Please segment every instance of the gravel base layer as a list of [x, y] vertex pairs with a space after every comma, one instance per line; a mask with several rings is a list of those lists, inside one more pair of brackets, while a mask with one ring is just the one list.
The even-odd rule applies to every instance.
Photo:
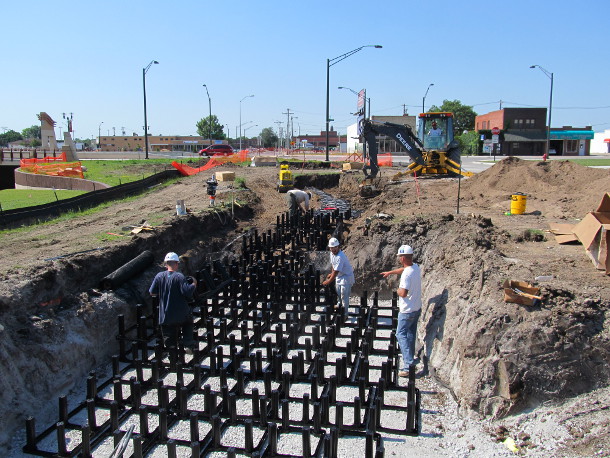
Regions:
[[[525, 455], [537, 457], [558, 456], [557, 450], [570, 439], [569, 425], [560, 422], [541, 410], [496, 422], [460, 415], [457, 404], [448, 390], [439, 385], [430, 377], [421, 375], [415, 383], [421, 394], [420, 429], [421, 433], [417, 436], [379, 432], [386, 456], [464, 457], [502, 457], [515, 455], [508, 447], [512, 444], [497, 441], [495, 432], [499, 425], [506, 425], [509, 432], [518, 431], [521, 437], [510, 437]], [[278, 425], [277, 453], [286, 455], [299, 456], [303, 454], [303, 437], [297, 424], [303, 419], [303, 395], [311, 396], [311, 384], [295, 382], [290, 386], [288, 415], [291, 429], [285, 432], [281, 428], [283, 416], [281, 405], [277, 418], [269, 419]], [[380, 415], [381, 428], [404, 429], [406, 424], [406, 392], [389, 388], [384, 393], [384, 407]], [[343, 424], [347, 426], [364, 421], [365, 408], [361, 409], [359, 418], [355, 418], [355, 410], [351, 404], [359, 394], [358, 386], [339, 385], [336, 391], [335, 402], [328, 407], [328, 420], [333, 424], [337, 416], [337, 403], [342, 403]], [[344, 432], [338, 439], [338, 457], [361, 457], [365, 455], [366, 441], [362, 427], [359, 433]], [[237, 456], [249, 456], [241, 453], [245, 447], [245, 427], [242, 420], [231, 426], [226, 418], [222, 418], [223, 426], [220, 442], [221, 447], [236, 447]], [[191, 448], [183, 444], [191, 439], [191, 424], [188, 418], [169, 426], [168, 438], [181, 442], [175, 444], [177, 457], [191, 457]], [[238, 419], [253, 415], [252, 401], [249, 397], [256, 388], [261, 396], [265, 394], [265, 385], [261, 379], [244, 384], [244, 397], [237, 397], [235, 405]], [[57, 404], [42, 407], [36, 424], [47, 426], [57, 421]], [[108, 436], [91, 451], [94, 457], [109, 457], [115, 446], [113, 437]], [[382, 372], [377, 369], [388, 358], [384, 356], [372, 355], [367, 359], [370, 366], [369, 381], [377, 382]], [[204, 394], [190, 393], [186, 401], [187, 409], [192, 412], [204, 412]], [[119, 430], [126, 431], [133, 425], [135, 434], [140, 434], [140, 416], [134, 413], [120, 420]], [[207, 385], [217, 394], [216, 401], [222, 403], [220, 376], [201, 378], [201, 389]], [[9, 457], [29, 456], [20, 451], [25, 442], [25, 430], [15, 434]], [[40, 450], [57, 451], [57, 434], [53, 431], [37, 443]], [[67, 452], [72, 450], [81, 442], [81, 432], [74, 428], [66, 428]], [[158, 391], [153, 388], [142, 392], [141, 404], [153, 408], [158, 406]], [[253, 443], [256, 448], [268, 439], [268, 429], [253, 424]], [[168, 394], [170, 402], [176, 397], [175, 387], [178, 381], [176, 374], [170, 372], [164, 376], [163, 383], [169, 387]], [[212, 430], [212, 422], [200, 417], [197, 423], [200, 439], [206, 438]], [[166, 457], [169, 453], [167, 444], [159, 443], [150, 450], [146, 457]], [[312, 453], [323, 450], [323, 436], [314, 434], [312, 429], [309, 446]], [[73, 390], [68, 396], [71, 405], [85, 398], [86, 383], [82, 383], [80, 389]], [[110, 409], [95, 407], [96, 424], [102, 424], [110, 418]], [[69, 419], [69, 423], [79, 425], [87, 422], [87, 412], [83, 409]], [[152, 431], [159, 426], [160, 421], [158, 413], [148, 412], [148, 430]], [[387, 349], [388, 331], [379, 331], [375, 344]], [[98, 397], [109, 400], [114, 399], [113, 386], [109, 385], [98, 393]], [[105, 366], [97, 371], [98, 380], [106, 380], [111, 374], [111, 367]], [[345, 355], [339, 352], [328, 352], [326, 361], [333, 363]], [[335, 376], [335, 366], [328, 363], [325, 367], [325, 377]], [[130, 384], [123, 384], [122, 389], [123, 400], [130, 396]], [[310, 399], [308, 410], [310, 427], [314, 420], [313, 404]], [[211, 457], [226, 457], [226, 451], [217, 451], [205, 455]], [[137, 374], [130, 369], [122, 378], [125, 382]], [[189, 384], [193, 379], [192, 374], [184, 373], [183, 384]], [[237, 383], [234, 378], [227, 377], [228, 388], [232, 389]], [[336, 339], [341, 346], [350, 340], [342, 335]], [[124, 456], [133, 454], [133, 442], [130, 442]], [[399, 378], [399, 386], [406, 387], [407, 379]], [[281, 384], [273, 380], [271, 390], [277, 389]], [[283, 364], [283, 369], [290, 372], [292, 368], [289, 364]], [[265, 356], [266, 348], [254, 348], [253, 352], [260, 350]], [[150, 378], [150, 371], [145, 369], [144, 378]], [[289, 357], [297, 356], [299, 351], [291, 351]], [[522, 443], [525, 432], [528, 437], [527, 444]], [[244, 364], [244, 371], [249, 371], [249, 364]], [[225, 356], [230, 350], [224, 347]], [[323, 393], [320, 385], [318, 394]], [[76, 406], [69, 405], [70, 410]]]

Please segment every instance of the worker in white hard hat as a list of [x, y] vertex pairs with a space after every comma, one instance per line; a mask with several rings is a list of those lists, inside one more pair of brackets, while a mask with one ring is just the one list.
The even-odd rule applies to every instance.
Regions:
[[156, 275], [149, 289], [150, 294], [159, 298], [159, 321], [166, 347], [177, 347], [179, 338], [187, 354], [192, 354], [194, 345], [192, 312], [188, 302], [192, 298], [198, 282], [192, 277], [186, 277], [178, 271], [180, 259], [176, 253], [168, 252], [164, 259], [166, 270]]
[[330, 252], [330, 259], [332, 270], [326, 277], [322, 283], [325, 287], [335, 281], [335, 285], [338, 298], [337, 307], [342, 311], [344, 319], [348, 317], [349, 300], [351, 288], [355, 281], [354, 276], [353, 269], [345, 253], [340, 248], [340, 243], [338, 239], [333, 237], [329, 241], [328, 245]]
[[422, 306], [421, 293], [421, 271], [419, 265], [413, 262], [413, 250], [411, 246], [407, 245], [403, 245], [398, 248], [397, 257], [402, 267], [390, 271], [382, 272], [381, 275], [386, 279], [389, 275], [400, 274], [400, 282], [397, 290], [399, 311], [398, 322], [396, 332], [396, 338], [402, 354], [402, 367], [397, 375], [407, 378], [409, 367], [415, 363], [415, 345], [417, 334], [417, 325]]
[[309, 210], [310, 206], [310, 201], [312, 196], [311, 192], [307, 191], [303, 191], [298, 189], [294, 189], [287, 191], [286, 198], [289, 208], [289, 215], [291, 219], [295, 218], [299, 212], [304, 213]]

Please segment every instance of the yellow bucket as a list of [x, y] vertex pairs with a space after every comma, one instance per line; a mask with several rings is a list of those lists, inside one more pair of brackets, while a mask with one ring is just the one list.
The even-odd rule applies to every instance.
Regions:
[[511, 196], [511, 209], [510, 207], [511, 214], [524, 214], [526, 207], [526, 195], [522, 193], [516, 193]]

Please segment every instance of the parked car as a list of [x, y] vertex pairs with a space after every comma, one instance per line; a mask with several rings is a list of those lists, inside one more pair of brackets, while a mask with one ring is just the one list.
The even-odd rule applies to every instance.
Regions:
[[222, 144], [217, 144], [215, 145], [211, 145], [199, 151], [199, 156], [205, 156], [210, 157], [214, 155], [218, 155], [227, 156], [234, 154], [234, 150], [230, 145]]

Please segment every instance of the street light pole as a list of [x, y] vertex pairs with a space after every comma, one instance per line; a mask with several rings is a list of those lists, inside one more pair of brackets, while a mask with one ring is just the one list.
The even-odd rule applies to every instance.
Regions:
[[434, 83], [430, 83], [427, 89], [423, 98], [422, 105], [422, 113], [425, 113], [425, 100], [427, 96], [428, 92], [430, 88], [430, 87], [434, 86]]
[[211, 119], [212, 121], [211, 115], [212, 117], [211, 110], [211, 99], [209, 95], [208, 89], [206, 84], [203, 84], [203, 87], [205, 87], [208, 98], [209, 104], [209, 109], [208, 128], [209, 143], [211, 146]]
[[[101, 125], [104, 123], [102, 122], [101, 122], [98, 127], [98, 148], [101, 149]], [[61, 136], [61, 133], [60, 134]]]
[[254, 95], [250, 95], [246, 96], [240, 100], [239, 119], [239, 148], [241, 152], [242, 146], [242, 134], [241, 111], [241, 104], [245, 99], [250, 97], [254, 97]]
[[245, 137], [247, 130], [253, 127], [257, 127], [259, 125], [251, 125], [253, 126], [249, 126], [245, 128], [244, 128], [243, 132]]
[[548, 77], [549, 77], [551, 82], [550, 87], [549, 111], [548, 118], [547, 138], [546, 145], [546, 151], [547, 155], [550, 154], [550, 140], [551, 122], [552, 108], [553, 90], [553, 86], [554, 74], [548, 71], [542, 67], [538, 65], [533, 65], [529, 68], [538, 68]]
[[358, 52], [366, 47], [382, 48], [382, 45], [365, 45], [360, 47], [339, 56], [332, 59], [327, 59], [326, 86], [326, 152], [326, 161], [329, 162], [329, 121], [330, 123], [329, 114], [329, 73], [330, 67], [343, 60]]
[[145, 158], [148, 159], [149, 157], [148, 133], [147, 116], [146, 93], [146, 74], [152, 64], [157, 64], [160, 62], [153, 60], [144, 68], [142, 73], [143, 79], [143, 88], [144, 110], [144, 119], [145, 141]]

